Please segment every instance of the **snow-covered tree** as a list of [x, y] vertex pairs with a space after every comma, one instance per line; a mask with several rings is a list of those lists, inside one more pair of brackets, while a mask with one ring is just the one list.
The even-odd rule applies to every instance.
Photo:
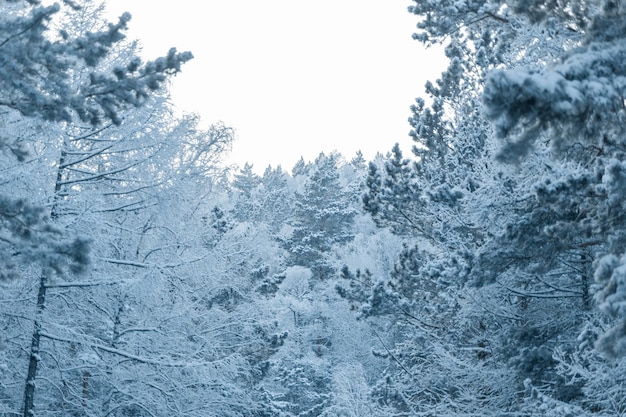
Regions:
[[[533, 12], [505, 1], [416, 2], [409, 10], [420, 17], [416, 39], [426, 43], [445, 42], [450, 65], [439, 80], [426, 86], [431, 101], [417, 100], [410, 122], [413, 128], [415, 164], [403, 160], [396, 149], [384, 166], [371, 165], [364, 204], [376, 221], [414, 240], [399, 257], [398, 268], [365, 299], [364, 312], [405, 315], [416, 318], [404, 327], [398, 319], [390, 319], [398, 335], [385, 353], [392, 362], [386, 386], [390, 403], [404, 411], [430, 409], [448, 415], [472, 413], [479, 409], [487, 413], [514, 412], [540, 406], [539, 397], [558, 403], [582, 405], [580, 386], [570, 385], [553, 357], [557, 348], [572, 347], [590, 309], [590, 281], [596, 248], [603, 243], [588, 216], [597, 211], [603, 194], [597, 184], [603, 170], [593, 169], [589, 159], [598, 157], [589, 148], [577, 145], [568, 149], [572, 157], [554, 156], [560, 145], [545, 146], [551, 140], [545, 127], [536, 131], [529, 115], [539, 115], [552, 124], [548, 109], [533, 107], [540, 98], [524, 99], [525, 87], [539, 95], [552, 84], [540, 75], [543, 67], [563, 56], [575, 56], [583, 42], [583, 26], [591, 24], [593, 8], [555, 6], [555, 10], [537, 5]], [[460, 377], [429, 398], [415, 394], [416, 381], [400, 381], [409, 374], [465, 375], [463, 368], [477, 370], [468, 380]], [[465, 396], [472, 380], [484, 381], [486, 395]], [[420, 337], [439, 348], [424, 353]], [[427, 324], [442, 325], [449, 333], [440, 335]], [[496, 162], [496, 154], [503, 161], [518, 161], [514, 167]], [[522, 403], [516, 393], [526, 390], [530, 397]], [[445, 309], [434, 314], [434, 324], [425, 319], [438, 308]], [[497, 136], [506, 134], [508, 139], [504, 146]], [[604, 222], [608, 230], [617, 223]], [[496, 119], [496, 128], [491, 128], [490, 119]], [[611, 274], [609, 267], [603, 279], [608, 280]], [[441, 296], [446, 302], [427, 299]], [[510, 76], [510, 84], [499, 82]], [[497, 386], [516, 387], [504, 391]], [[501, 372], [512, 367], [514, 374]], [[533, 156], [523, 161], [524, 152]]]
[[261, 220], [269, 225], [274, 233], [279, 233], [287, 223], [292, 214], [293, 208], [293, 191], [292, 187], [293, 179], [279, 166], [275, 168], [268, 166], [264, 172], [261, 181], [262, 187], [257, 190], [261, 202], [260, 211]]
[[233, 216], [238, 220], [253, 219], [258, 209], [255, 205], [253, 194], [260, 183], [260, 177], [253, 172], [253, 165], [247, 163], [235, 174], [231, 183], [232, 191], [237, 194], [233, 196], [236, 200], [235, 206], [233, 209]]
[[[23, 289], [23, 297], [35, 292], [35, 312], [3, 310], [15, 327], [6, 327], [7, 353], [28, 351], [18, 330], [34, 322], [27, 373], [18, 379], [26, 380], [21, 406], [17, 396], [3, 399], [3, 410], [13, 413], [22, 410], [25, 415], [33, 415], [35, 409], [35, 388], [38, 387], [40, 405], [60, 401], [59, 413], [68, 413], [91, 407], [90, 395], [98, 391], [98, 374], [105, 369], [90, 351], [110, 354], [143, 363], [164, 364], [169, 361], [134, 354], [131, 350], [119, 349], [99, 331], [105, 331], [107, 320], [95, 326], [93, 311], [82, 318], [78, 316], [92, 303], [96, 311], [109, 312], [114, 336], [119, 330], [119, 312], [124, 311], [124, 301], [119, 309], [110, 308], [111, 293], [99, 287], [120, 284], [115, 280], [98, 282], [97, 273], [84, 283], [71, 276], [54, 278], [68, 266], [72, 271], [87, 264], [85, 239], [63, 240], [62, 235], [92, 235], [96, 248], [102, 249], [97, 230], [104, 226], [107, 213], [128, 213], [129, 207], [136, 209], [146, 202], [136, 174], [143, 168], [160, 166], [166, 158], [156, 161], [166, 142], [144, 140], [167, 136], [164, 131], [129, 130], [131, 123], [121, 128], [126, 112], [146, 105], [154, 94], [191, 54], [177, 54], [174, 49], [165, 57], [144, 64], [131, 54], [121, 54], [111, 59], [112, 52], [119, 49], [129, 15], [124, 15], [116, 25], [97, 22], [98, 14], [86, 15], [96, 23], [77, 31], [79, 19], [53, 22], [61, 9], [59, 5], [46, 7], [34, 2], [3, 2], [5, 8], [1, 23], [4, 70], [1, 106], [3, 113], [4, 146], [20, 159], [29, 159], [23, 164], [31, 169], [24, 178], [13, 177], [4, 188], [31, 182], [30, 186], [16, 188], [11, 194], [20, 195], [25, 188], [35, 192], [25, 194], [40, 207], [4, 197], [3, 232], [8, 254], [14, 253], [13, 261], [24, 275], [33, 277]], [[179, 164], [168, 151], [171, 163], [165, 171], [155, 172], [149, 186], [164, 185]], [[13, 136], [17, 124], [45, 127], [45, 134]], [[73, 3], [70, 12], [76, 17], [92, 5]], [[135, 109], [136, 121], [147, 114]], [[30, 267], [34, 263], [43, 264], [43, 271]], [[11, 394], [21, 391], [13, 381]], [[18, 364], [22, 354], [18, 354], [10, 363]], [[61, 367], [75, 369], [64, 376]], [[50, 390], [44, 389], [44, 381], [50, 384]], [[116, 233], [112, 233], [109, 242], [113, 243]]]
[[[111, 24], [98, 31], [74, 33], [62, 30], [57, 32], [50, 29], [53, 20], [62, 8], [58, 4], [44, 6], [35, 1], [2, 2], [4, 12], [0, 21], [1, 54], [0, 61], [0, 106], [6, 115], [20, 115], [29, 119], [59, 122], [70, 122], [76, 120], [95, 126], [108, 122], [121, 123], [120, 112], [126, 108], [141, 106], [150, 94], [162, 86], [167, 76], [178, 72], [182, 63], [192, 58], [190, 53], [177, 53], [173, 48], [167, 56], [145, 63], [135, 56], [115, 67], [101, 72], [99, 65], [114, 46], [122, 40], [130, 15], [124, 14], [116, 24]], [[15, 276], [16, 262], [40, 262], [49, 269], [60, 270], [67, 261], [85, 264], [85, 241], [59, 239], [60, 232], [45, 221], [48, 213], [22, 199], [14, 199], [4, 194], [2, 198], [2, 231], [5, 235], [3, 252], [4, 277]], [[14, 137], [9, 130], [4, 132], [0, 145], [22, 159], [27, 157], [28, 144], [24, 138]]]
[[329, 252], [333, 245], [345, 243], [351, 240], [353, 236], [351, 229], [356, 211], [355, 204], [351, 196], [346, 194], [341, 184], [339, 174], [339, 154], [326, 155], [322, 153], [318, 157], [313, 166], [313, 170], [305, 185], [304, 190], [295, 194], [294, 212], [292, 222], [293, 232], [287, 243], [288, 250], [290, 254], [290, 264], [304, 266], [311, 269], [317, 279], [328, 278], [333, 269], [328, 260]]
[[596, 261], [595, 279], [601, 290], [595, 296], [601, 307], [616, 319], [614, 327], [598, 340], [597, 348], [612, 357], [623, 356], [626, 318], [619, 307], [623, 291], [619, 282], [619, 268], [624, 239], [623, 201], [623, 145], [625, 113], [623, 99], [625, 91], [622, 80], [626, 72], [623, 64], [624, 42], [622, 31], [626, 7], [622, 2], [596, 1], [576, 3], [574, 7], [555, 5], [553, 10], [538, 6], [528, 9], [516, 8], [516, 13], [542, 27], [549, 28], [560, 25], [576, 33], [577, 42], [553, 60], [532, 71], [526, 68], [493, 71], [486, 82], [484, 98], [487, 114], [494, 122], [499, 136], [503, 141], [500, 158], [507, 161], [518, 161], [528, 157], [540, 142], [548, 142], [553, 160], [569, 162], [575, 169], [566, 177], [557, 172], [550, 173], [538, 189], [539, 196], [554, 214], [554, 220], [542, 223], [545, 239], [587, 261], [581, 274], [583, 294], [588, 293], [591, 264]]

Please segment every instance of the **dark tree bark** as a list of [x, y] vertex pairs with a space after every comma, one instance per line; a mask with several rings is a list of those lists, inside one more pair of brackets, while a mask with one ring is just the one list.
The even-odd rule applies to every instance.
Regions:
[[40, 359], [39, 350], [41, 335], [41, 318], [45, 309], [46, 287], [48, 275], [48, 271], [44, 269], [41, 276], [39, 285], [34, 325], [34, 329], [32, 337], [30, 354], [29, 359], [29, 364], [24, 393], [24, 417], [34, 417], [34, 402], [38, 364]]

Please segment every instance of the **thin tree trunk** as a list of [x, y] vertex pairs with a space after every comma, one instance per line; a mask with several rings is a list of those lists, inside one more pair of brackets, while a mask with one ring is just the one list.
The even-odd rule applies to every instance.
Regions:
[[[39, 349], [42, 328], [41, 321], [45, 307], [46, 292], [47, 286], [48, 270], [44, 268], [40, 279], [35, 316], [33, 333], [31, 343], [31, 347], [29, 359], [29, 364], [24, 393], [24, 400], [23, 417], [34, 417], [34, 400], [36, 388], [36, 381], [38, 366], [40, 360]], [[53, 198], [53, 203], [50, 214], [54, 221], [58, 216], [57, 208], [60, 196], [61, 184], [63, 177], [63, 169], [61, 168], [65, 162], [66, 154], [64, 143], [59, 162]]]
[[51, 218], [54, 220], [59, 217], [58, 208], [59, 201], [62, 197], [61, 198], [61, 193], [63, 178], [63, 167], [67, 155], [66, 150], [66, 144], [64, 143], [61, 153], [57, 170], [57, 175], [55, 183], [55, 187], [53, 197], [53, 204], [51, 210]]
[[24, 417], [34, 417], [34, 401], [38, 363], [40, 359], [39, 350], [41, 335], [41, 320], [45, 306], [46, 288], [48, 271], [44, 269], [40, 279], [34, 323], [34, 329], [32, 337], [30, 354], [29, 359], [29, 364], [24, 393]]

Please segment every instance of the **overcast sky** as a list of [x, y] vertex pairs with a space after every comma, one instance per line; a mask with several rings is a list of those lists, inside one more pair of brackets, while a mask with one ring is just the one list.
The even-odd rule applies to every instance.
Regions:
[[360, 149], [368, 159], [378, 151], [387, 152], [398, 141], [406, 151], [411, 145], [407, 121], [414, 98], [422, 94], [426, 79], [436, 79], [443, 68], [440, 50], [426, 49], [411, 38], [417, 19], [406, 11], [410, 0], [319, 0], [308, 2], [293, 0], [179, 0], [173, 1], [107, 0], [108, 9], [115, 17], [128, 10], [133, 16], [129, 37], [140, 40], [147, 59], [162, 55], [172, 46], [193, 52], [195, 59], [186, 64], [173, 84], [173, 99], [180, 110], [200, 113], [205, 126], [220, 120], [236, 129], [237, 137], [230, 160], [242, 166], [245, 161], [253, 163], [256, 171], [262, 172], [267, 165], [280, 165], [289, 170], [300, 156], [312, 161], [321, 151], [337, 150], [349, 159]]

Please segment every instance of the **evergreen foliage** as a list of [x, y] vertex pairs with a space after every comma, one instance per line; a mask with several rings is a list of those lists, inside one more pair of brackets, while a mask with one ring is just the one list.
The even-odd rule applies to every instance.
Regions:
[[136, 44], [123, 41], [129, 15], [112, 24], [101, 21], [102, 7], [87, 1], [45, 6], [36, 0], [0, 2], [0, 140], [3, 181], [0, 187], [0, 318], [0, 415], [53, 416], [489, 416], [610, 416], [626, 414], [626, 256], [624, 126], [626, 4], [620, 1], [415, 0], [409, 10], [417, 20], [415, 39], [425, 44], [444, 43], [449, 66], [409, 109], [413, 156], [404, 156], [398, 146], [368, 162], [360, 152], [347, 163], [338, 153], [320, 154], [314, 162], [298, 161], [291, 171], [269, 167], [259, 176], [248, 163], [233, 173], [221, 164], [234, 138], [233, 130], [219, 122], [203, 130], [196, 115], [177, 116], [168, 103], [166, 82], [192, 54], [174, 52], [147, 64], [136, 58]]
[[313, 270], [317, 279], [324, 279], [334, 272], [334, 268], [329, 262], [328, 255], [333, 245], [349, 242], [353, 237], [351, 229], [356, 211], [351, 203], [350, 196], [345, 194], [339, 181], [338, 154], [325, 155], [321, 153], [316, 160], [303, 192], [296, 192], [292, 225], [294, 229], [292, 234], [287, 243], [291, 258], [288, 263], [295, 265], [305, 266]]
[[[620, 314], [619, 275], [622, 236], [621, 211], [606, 190], [621, 181], [619, 141], [622, 134], [621, 66], [610, 62], [621, 57], [622, 4], [610, 2], [551, 4], [480, 2], [416, 2], [409, 10], [420, 17], [416, 39], [428, 43], [445, 41], [450, 66], [438, 81], [426, 85], [431, 105], [419, 98], [412, 111], [415, 164], [403, 160], [395, 148], [383, 167], [371, 165], [364, 205], [378, 225], [413, 239], [415, 248], [403, 251], [390, 277], [372, 286], [371, 295], [362, 299], [361, 311], [370, 317], [406, 315], [416, 321], [408, 325], [397, 319], [391, 319], [390, 342], [382, 356], [390, 358], [389, 374], [379, 390], [381, 401], [400, 412], [417, 413], [424, 409], [447, 415], [482, 413], [521, 413], [563, 409], [578, 415], [597, 412], [598, 397], [591, 401], [583, 387], [594, 379], [572, 382], [563, 372], [563, 356], [584, 354], [574, 348], [583, 326], [600, 326], [592, 309], [593, 288], [605, 288], [594, 297], [613, 320], [613, 328], [595, 341], [598, 350], [621, 362], [623, 318]], [[489, 386], [489, 398], [457, 396], [463, 389], [463, 378], [457, 378], [454, 387], [444, 385], [432, 402], [414, 392], [415, 383], [404, 378], [424, 374], [424, 355], [419, 348], [426, 333], [444, 354], [428, 356], [429, 369], [446, 369], [449, 375], [457, 374], [450, 361], [472, 369], [472, 380], [479, 381], [488, 373], [510, 368], [515, 371], [506, 385], [517, 387], [513, 392]], [[456, 318], [443, 335], [429, 328], [428, 311], [436, 306], [443, 309], [433, 316], [437, 325], [450, 316]], [[446, 297], [448, 303], [424, 298], [428, 293]], [[469, 347], [479, 353], [472, 358], [458, 348]], [[420, 286], [422, 282], [431, 282], [435, 291]], [[520, 403], [518, 391], [527, 393]], [[393, 334], [412, 335], [398, 339]]]

